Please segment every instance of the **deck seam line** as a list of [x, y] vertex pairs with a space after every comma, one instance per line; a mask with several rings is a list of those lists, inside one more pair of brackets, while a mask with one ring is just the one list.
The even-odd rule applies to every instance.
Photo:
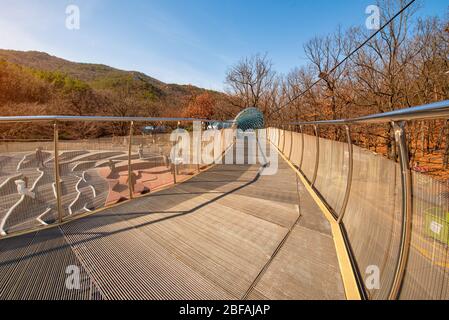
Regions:
[[270, 141], [270, 142], [275, 148], [284, 160], [285, 160], [300, 179], [307, 190], [324, 215], [331, 225], [332, 235], [334, 242], [335, 248], [340, 269], [340, 273], [345, 291], [346, 298], [349, 300], [361, 300], [362, 298], [358, 285], [349, 254], [340, 226], [318, 195], [308, 183], [305, 177], [286, 157], [274, 143]]
[[[298, 204], [298, 217], [295, 222], [291, 225], [286, 234], [277, 247], [271, 256], [252, 283], [241, 300], [247, 300], [247, 299], [251, 292], [255, 289], [257, 285], [272, 263], [290, 236], [293, 230], [298, 224], [302, 217], [300, 205]], [[296, 184], [297, 188], [297, 192], [298, 202], [300, 201], [300, 196], [298, 184]], [[296, 182], [297, 180], [299, 178], [296, 178]]]
[[[93, 277], [82, 258], [77, 251], [75, 247], [73, 247], [70, 241], [67, 237], [64, 231], [61, 227], [62, 226], [58, 226], [58, 228], [62, 235], [64, 239], [64, 240], [69, 246], [71, 250], [86, 272], [86, 273], [89, 277], [90, 282], [93, 283], [101, 295], [103, 299], [109, 299], [107, 295], [105, 295], [101, 288]], [[92, 285], [90, 289], [88, 290], [92, 290]], [[88, 297], [91, 299], [91, 296]]]
[[302, 215], [300, 215], [295, 222], [289, 229], [284, 237], [280, 242], [271, 256], [252, 283], [241, 300], [247, 300], [247, 299], [249, 295], [255, 288], [267, 270], [290, 236], [295, 226], [298, 224], [302, 217]]

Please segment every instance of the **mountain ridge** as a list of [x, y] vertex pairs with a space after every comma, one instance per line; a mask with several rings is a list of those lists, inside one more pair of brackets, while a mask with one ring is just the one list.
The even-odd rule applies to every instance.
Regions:
[[[188, 107], [200, 96], [206, 95], [213, 105], [213, 110], [219, 113], [226, 98], [224, 93], [204, 89], [191, 85], [168, 84], [137, 71], [127, 71], [101, 64], [81, 63], [69, 61], [40, 51], [17, 51], [0, 49], [0, 116], [40, 115], [110, 116], [125, 117], [130, 116], [153, 117], [182, 117], [189, 111]], [[72, 137], [97, 137], [112, 132], [119, 135], [127, 135], [127, 128], [123, 126], [89, 126], [72, 124], [67, 126], [64, 135]], [[22, 125], [3, 126], [0, 137], [6, 138], [17, 137], [30, 137], [52, 136], [46, 125], [32, 126], [32, 133], [29, 126]]]
[[190, 101], [200, 94], [209, 93], [217, 98], [224, 98], [223, 93], [190, 85], [168, 84], [138, 71], [127, 71], [101, 64], [78, 62], [74, 62], [39, 51], [21, 51], [0, 49], [0, 94], [0, 112], [4, 115], [20, 115], [26, 111], [30, 114], [56, 114], [135, 116], [181, 116]]
[[214, 92], [215, 91], [198, 87], [190, 84], [186, 84], [166, 83], [137, 70], [124, 70], [103, 64], [82, 62], [76, 62], [68, 60], [39, 51], [24, 51], [0, 49], [0, 60], [5, 60], [9, 62], [28, 67], [41, 70], [62, 72], [78, 79], [89, 83], [106, 77], [115, 76], [119, 74], [133, 76], [139, 80], [146, 81], [159, 89], [166, 90], [179, 90], [182, 88], [191, 88]]

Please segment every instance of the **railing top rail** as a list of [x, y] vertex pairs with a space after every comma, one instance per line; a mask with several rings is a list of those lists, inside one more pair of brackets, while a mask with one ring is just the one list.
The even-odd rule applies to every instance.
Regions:
[[446, 100], [430, 104], [403, 109], [402, 109], [389, 112], [371, 115], [357, 118], [349, 119], [329, 120], [306, 122], [297, 122], [287, 123], [290, 125], [345, 125], [352, 124], [375, 123], [382, 123], [396, 121], [425, 120], [434, 119], [449, 118], [449, 100]]
[[181, 122], [179, 121], [188, 122], [198, 121], [205, 122], [224, 122], [228, 123], [233, 121], [223, 120], [200, 119], [194, 118], [176, 118], [154, 117], [125, 117], [103, 116], [72, 116], [50, 115], [38, 115], [36, 116], [6, 116], [0, 117], [0, 123], [30, 122], [64, 121], [72, 122], [76, 121], [97, 122], [165, 122]]
[[[445, 100], [440, 102], [382, 113], [357, 118], [349, 119], [329, 120], [305, 122], [290, 122], [289, 125], [341, 125], [367, 123], [382, 123], [394, 121], [404, 121], [449, 118], [449, 100]], [[146, 117], [125, 117], [103, 116], [72, 116], [50, 115], [39, 115], [37, 116], [6, 116], [0, 117], [0, 123], [31, 122], [62, 121], [74, 122], [75, 121], [98, 122], [177, 122], [181, 121], [188, 122], [198, 121], [205, 122], [215, 122], [232, 123], [235, 121], [189, 118]]]

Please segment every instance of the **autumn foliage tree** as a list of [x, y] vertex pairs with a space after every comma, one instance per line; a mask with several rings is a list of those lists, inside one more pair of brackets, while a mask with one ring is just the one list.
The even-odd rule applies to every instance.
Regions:
[[211, 94], [206, 92], [196, 96], [189, 103], [184, 113], [184, 116], [190, 118], [210, 119], [214, 116], [215, 110], [216, 100]]

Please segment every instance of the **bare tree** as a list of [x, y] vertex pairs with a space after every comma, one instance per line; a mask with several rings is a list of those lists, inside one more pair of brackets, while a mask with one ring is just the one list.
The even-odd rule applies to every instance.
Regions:
[[287, 108], [281, 114], [290, 114], [290, 118], [296, 121], [311, 121], [318, 120], [320, 115], [319, 113], [320, 105], [318, 100], [319, 96], [319, 91], [317, 88], [307, 91], [307, 93], [299, 99], [292, 100], [295, 97], [306, 90], [314, 81], [313, 71], [311, 66], [306, 66], [295, 69], [288, 74], [284, 82], [286, 97], [287, 101], [292, 101]]
[[277, 85], [276, 74], [273, 70], [272, 62], [268, 59], [267, 55], [262, 55], [258, 54], [251, 57], [244, 58], [228, 70], [226, 77], [227, 92], [234, 98], [231, 102], [232, 103], [240, 108], [240, 109], [253, 106], [258, 107], [265, 111], [267, 107], [267, 104], [273, 95], [273, 87]]
[[[381, 9], [381, 26], [395, 17], [386, 27], [381, 29], [373, 38], [342, 63], [339, 62], [372, 35], [372, 31], [354, 27], [344, 32], [339, 28], [331, 35], [315, 37], [305, 44], [304, 51], [309, 63], [291, 71], [287, 76], [280, 77], [273, 72], [271, 62], [267, 57], [258, 55], [244, 59], [230, 69], [227, 76], [228, 91], [234, 100], [233, 104], [241, 108], [253, 105], [259, 106], [272, 124], [279, 124], [294, 120], [304, 121], [349, 118], [394, 110], [449, 99], [449, 14], [444, 18], [431, 17], [419, 20], [414, 15], [420, 5], [419, 1], [395, 16], [406, 4], [407, 0], [378, 0], [377, 4]], [[408, 139], [412, 148], [412, 157], [423, 157], [430, 152], [440, 152], [445, 165], [449, 168], [449, 122], [416, 121], [408, 123], [409, 131]], [[391, 124], [383, 125], [357, 126], [352, 128], [354, 141], [364, 147], [387, 154], [392, 160], [397, 158], [397, 150]], [[324, 137], [336, 139], [345, 138], [343, 133], [333, 129], [321, 130]]]
[[[344, 59], [346, 54], [351, 50], [351, 43], [339, 27], [335, 33], [324, 37], [316, 37], [306, 43], [304, 49], [306, 55], [310, 61], [313, 73], [317, 75], [322, 81], [318, 83], [319, 91], [319, 95], [318, 99], [322, 107], [320, 113], [328, 119], [337, 120], [343, 116], [348, 105], [348, 97], [345, 83], [348, 72], [348, 62], [340, 63]], [[340, 138], [340, 131], [336, 126], [332, 130], [336, 139]]]

